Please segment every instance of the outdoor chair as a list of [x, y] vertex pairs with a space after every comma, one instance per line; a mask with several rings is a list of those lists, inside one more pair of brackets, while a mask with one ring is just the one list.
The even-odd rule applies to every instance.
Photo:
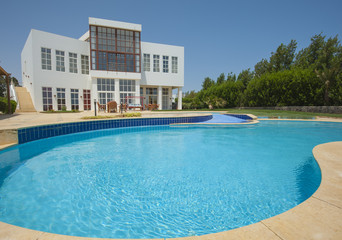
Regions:
[[98, 111], [99, 111], [103, 110], [105, 113], [106, 109], [106, 106], [105, 105], [101, 105], [98, 101], [97, 103], [98, 107]]
[[107, 103], [107, 111], [108, 113], [113, 112], [117, 112], [117, 105], [116, 101], [111, 101]]

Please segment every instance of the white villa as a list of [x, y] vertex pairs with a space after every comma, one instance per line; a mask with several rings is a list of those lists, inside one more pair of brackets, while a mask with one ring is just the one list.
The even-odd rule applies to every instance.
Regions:
[[67, 110], [76, 110], [85, 111], [94, 109], [94, 103], [98, 102], [103, 105], [110, 101], [114, 101], [118, 103], [147, 104], [158, 104], [160, 109], [172, 109], [172, 89], [178, 89], [178, 109], [182, 108], [182, 88], [184, 84], [184, 47], [145, 42], [141, 42], [142, 25], [94, 18], [89, 18], [89, 30], [81, 38], [76, 39], [32, 29], [29, 35], [21, 54], [22, 74], [22, 83], [31, 96], [34, 107], [37, 111], [60, 110], [65, 106]]

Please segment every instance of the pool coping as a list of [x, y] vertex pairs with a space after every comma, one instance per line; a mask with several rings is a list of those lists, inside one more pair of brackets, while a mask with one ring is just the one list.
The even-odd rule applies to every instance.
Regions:
[[[177, 238], [164, 238], [175, 240], [191, 240], [238, 239], [330, 239], [342, 239], [342, 141], [338, 142], [332, 142], [318, 145], [312, 150], [313, 154], [321, 169], [322, 179], [320, 186], [310, 198], [293, 208], [283, 213], [250, 225], [228, 231], [205, 235]], [[6, 239], [17, 240], [21, 239], [30, 240], [100, 240], [111, 239], [109, 238], [97, 238], [79, 237], [55, 234], [23, 228], [2, 222], [0, 222], [0, 239]], [[294, 120], [301, 121], [295, 118]]]

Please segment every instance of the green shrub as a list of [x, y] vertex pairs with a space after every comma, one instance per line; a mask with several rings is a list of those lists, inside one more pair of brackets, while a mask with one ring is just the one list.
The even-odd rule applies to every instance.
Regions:
[[[8, 114], [8, 111], [7, 98], [3, 97], [0, 97], [0, 111], [6, 114]], [[14, 113], [16, 109], [17, 104], [16, 101], [12, 100], [10, 101], [11, 105], [11, 112]]]
[[67, 111], [67, 109], [65, 105], [64, 104], [61, 108], [61, 111]]

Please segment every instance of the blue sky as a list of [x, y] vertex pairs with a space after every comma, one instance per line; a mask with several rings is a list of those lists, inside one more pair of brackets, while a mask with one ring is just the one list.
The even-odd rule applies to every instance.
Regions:
[[217, 78], [219, 74], [233, 72], [237, 74], [243, 70], [249, 68], [254, 69], [254, 65], [263, 58], [269, 58], [270, 54], [282, 43], [287, 44], [294, 38], [298, 43], [297, 50], [309, 45], [311, 36], [322, 32], [329, 37], [337, 35], [342, 39], [342, 0], [309, 1], [305, 0], [288, 1], [266, 0], [242, 0], [238, 1], [220, 0], [205, 1], [177, 0], [165, 1], [159, 0], [109, 0], [83, 1], [63, 0], [56, 1], [44, 0], [22, 1], [13, 0], [1, 2], [0, 27], [1, 31], [0, 40], [0, 65], [20, 81], [21, 79], [20, 55], [31, 28], [75, 38], [81, 37], [88, 28], [88, 17], [93, 17], [142, 24], [142, 41], [185, 46], [185, 82], [184, 91], [201, 89], [201, 85], [205, 77]]

